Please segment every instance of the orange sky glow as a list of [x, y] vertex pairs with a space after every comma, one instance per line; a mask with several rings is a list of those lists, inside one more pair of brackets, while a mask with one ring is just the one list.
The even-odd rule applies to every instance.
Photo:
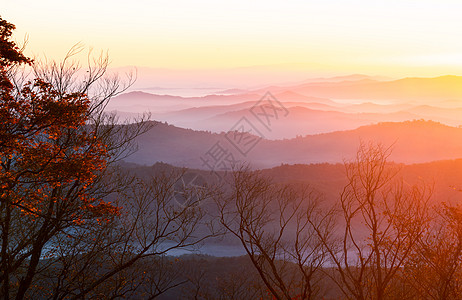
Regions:
[[29, 41], [26, 53], [31, 56], [61, 59], [73, 44], [79, 42], [96, 50], [108, 50], [113, 67], [134, 66], [138, 67], [197, 70], [212, 70], [256, 67], [291, 73], [294, 80], [307, 75], [361, 73], [394, 77], [417, 76], [462, 75], [462, 21], [460, 14], [462, 3], [458, 1], [407, 0], [403, 1], [252, 1], [144, 1], [94, 1], [84, 0], [75, 2], [48, 0], [40, 1], [20, 0], [2, 0], [1, 16], [18, 27], [14, 36], [20, 43], [27, 34]]

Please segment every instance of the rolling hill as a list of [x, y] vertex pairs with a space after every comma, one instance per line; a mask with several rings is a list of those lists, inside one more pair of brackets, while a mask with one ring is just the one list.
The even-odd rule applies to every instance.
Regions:
[[256, 141], [254, 146], [244, 154], [238, 151], [240, 144], [230, 135], [212, 133], [208, 131], [197, 131], [177, 127], [163, 123], [159, 123], [151, 130], [137, 139], [140, 150], [126, 160], [129, 162], [150, 165], [160, 161], [178, 166], [208, 169], [201, 158], [207, 157], [218, 144], [226, 155], [232, 155], [235, 161], [250, 163], [254, 167], [261, 168], [272, 167], [285, 163], [291, 164], [308, 163], [336, 163], [353, 157], [360, 142], [374, 141], [393, 146], [392, 160], [401, 163], [418, 163], [439, 160], [458, 158], [462, 157], [462, 128], [451, 127], [439, 123], [428, 121], [408, 121], [404, 122], [390, 122], [360, 127], [352, 130], [305, 136], [292, 139], [274, 140], [257, 139], [254, 135], [246, 135], [247, 142]]

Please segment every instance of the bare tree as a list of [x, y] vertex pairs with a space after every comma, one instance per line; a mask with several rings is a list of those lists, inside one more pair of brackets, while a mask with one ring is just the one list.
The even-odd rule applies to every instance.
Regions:
[[450, 206], [444, 203], [435, 208], [436, 214], [429, 224], [427, 229], [418, 241], [405, 266], [401, 279], [406, 285], [406, 289], [409, 290], [413, 299], [458, 299], [462, 292], [462, 285], [459, 279], [462, 275], [462, 214], [459, 206]]
[[[116, 195], [121, 198], [114, 201], [122, 208], [120, 215], [108, 221], [96, 221], [91, 224], [83, 224], [68, 231], [66, 236], [50, 244], [53, 250], [37, 276], [36, 285], [48, 287], [48, 297], [55, 299], [71, 298], [76, 299], [87, 297], [110, 298], [133, 295], [141, 295], [145, 298], [154, 298], [169, 290], [186, 282], [177, 265], [173, 268], [170, 261], [163, 256], [173, 250], [190, 249], [216, 233], [213, 228], [212, 220], [205, 218], [206, 212], [198, 204], [211, 197], [210, 190], [203, 188], [200, 192], [186, 188], [183, 193], [195, 200], [185, 204], [174, 201], [172, 196], [179, 190], [175, 184], [185, 172], [174, 171], [143, 180], [139, 179], [127, 189]], [[47, 295], [43, 293], [39, 293], [43, 297]]]
[[318, 272], [325, 260], [325, 253], [320, 239], [311, 229], [308, 216], [314, 213], [316, 205], [317, 195], [305, 186], [288, 185], [284, 184], [278, 185], [263, 177], [259, 173], [243, 169], [235, 172], [231, 192], [219, 201], [220, 220], [224, 227], [234, 236], [238, 238], [269, 292], [277, 299], [291, 299], [295, 298], [312, 299], [319, 293], [318, 279]]
[[272, 299], [248, 257], [230, 257], [226, 258], [206, 256], [199, 255], [185, 258], [183, 265], [183, 270], [189, 282], [183, 287], [183, 298], [188, 299], [199, 299], [210, 300], [214, 299], [225, 300], [256, 299]]
[[340, 208], [336, 213], [342, 221], [338, 223], [338, 231], [342, 233], [328, 239], [324, 239], [323, 222], [313, 225], [329, 254], [331, 263], [335, 266], [335, 272], [326, 272], [337, 284], [348, 299], [385, 299], [393, 292], [393, 285], [410, 255], [424, 232], [427, 221], [427, 203], [432, 191], [424, 186], [417, 186], [405, 187], [402, 181], [395, 180], [397, 170], [392, 164], [386, 163], [391, 150], [380, 145], [368, 145], [362, 144], [359, 149], [355, 160], [345, 164], [348, 182], [340, 196]]

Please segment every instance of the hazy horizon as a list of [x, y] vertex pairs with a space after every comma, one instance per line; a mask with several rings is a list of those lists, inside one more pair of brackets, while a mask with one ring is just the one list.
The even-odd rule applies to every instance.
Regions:
[[137, 1], [129, 3], [120, 1], [80, 1], [76, 3], [65, 3], [53, 0], [39, 1], [21, 1], [21, 6], [12, 0], [3, 0], [1, 16], [16, 25], [15, 38], [19, 43], [27, 36], [28, 42], [25, 53], [31, 56], [60, 60], [75, 43], [79, 42], [96, 52], [109, 51], [112, 68], [135, 66], [139, 68], [158, 68], [189, 73], [189, 79], [200, 77], [204, 73], [224, 73], [234, 78], [237, 85], [246, 82], [247, 78], [237, 81], [240, 76], [261, 77], [260, 81], [268, 84], [279, 82], [285, 77], [287, 82], [309, 78], [352, 74], [356, 73], [393, 77], [432, 77], [449, 74], [462, 75], [462, 43], [459, 38], [462, 34], [462, 22], [458, 13], [462, 8], [462, 3], [450, 0], [442, 1], [389, 1], [347, 2], [338, 0], [321, 2], [237, 1], [226, 3], [211, 1], [163, 1], [152, 3], [148, 1]]

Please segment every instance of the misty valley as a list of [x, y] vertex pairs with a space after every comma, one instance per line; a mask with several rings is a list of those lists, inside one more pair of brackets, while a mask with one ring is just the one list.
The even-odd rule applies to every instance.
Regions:
[[[154, 178], [170, 178], [172, 206], [200, 211], [202, 224], [180, 247], [169, 239], [158, 243], [156, 263], [171, 262], [166, 274], [159, 267], [156, 287], [149, 286], [153, 282], [140, 279], [138, 293], [150, 289], [159, 292], [158, 299], [194, 298], [199, 299], [390, 299], [417, 299], [436, 297], [456, 300], [460, 291], [456, 279], [460, 271], [459, 259], [459, 205], [462, 187], [462, 130], [459, 126], [459, 91], [443, 96], [436, 91], [462, 79], [455, 77], [426, 78], [380, 81], [356, 76], [318, 80], [293, 87], [270, 87], [252, 91], [195, 97], [158, 95], [145, 92], [129, 92], [114, 98], [105, 109], [117, 114], [119, 122], [132, 118], [141, 111], [150, 112], [150, 130], [136, 137], [137, 151], [117, 163], [118, 171], [148, 182]], [[208, 237], [198, 243], [192, 240], [199, 237]], [[400, 93], [392, 92], [400, 85]]]

